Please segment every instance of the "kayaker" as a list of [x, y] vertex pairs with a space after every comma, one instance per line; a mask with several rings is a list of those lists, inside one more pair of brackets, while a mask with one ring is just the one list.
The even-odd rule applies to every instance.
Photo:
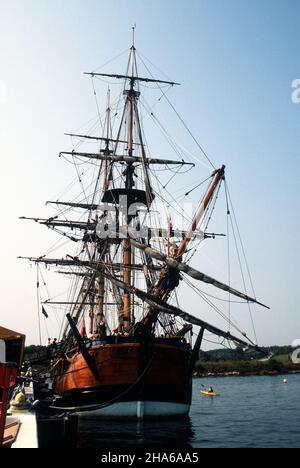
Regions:
[[208, 390], [209, 393], [214, 393], [214, 391], [211, 385]]

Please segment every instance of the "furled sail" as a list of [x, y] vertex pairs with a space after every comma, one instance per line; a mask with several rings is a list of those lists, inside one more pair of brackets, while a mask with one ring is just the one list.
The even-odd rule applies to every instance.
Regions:
[[120, 162], [131, 163], [141, 163], [157, 165], [186, 165], [190, 166], [195, 167], [195, 163], [185, 162], [184, 160], [178, 161], [165, 159], [149, 158], [136, 157], [132, 156], [120, 155], [105, 155], [98, 153], [91, 153], [77, 152], [71, 151], [73, 152], [61, 152], [60, 156], [66, 155], [69, 156], [76, 156], [84, 158], [112, 162], [116, 163]]
[[139, 249], [144, 251], [148, 255], [153, 258], [159, 261], [165, 262], [169, 267], [177, 270], [181, 272], [185, 273], [194, 279], [210, 284], [218, 288], [230, 293], [235, 296], [248, 302], [255, 303], [269, 309], [269, 307], [265, 305], [253, 298], [213, 278], [195, 269], [184, 263], [180, 262], [174, 258], [169, 257], [161, 252], [157, 250], [143, 244], [132, 238], [131, 241], [132, 245]]
[[[48, 259], [47, 258], [35, 259], [31, 258], [30, 260], [37, 263], [54, 264], [62, 264], [66, 266], [84, 266], [91, 270], [96, 274], [100, 272], [108, 280], [114, 285], [127, 293], [135, 296], [155, 309], [162, 313], [169, 314], [182, 318], [186, 322], [203, 328], [213, 334], [224, 338], [239, 344], [245, 347], [255, 349], [253, 350], [264, 352], [257, 346], [246, 342], [228, 332], [220, 329], [184, 311], [179, 308], [167, 303], [153, 295], [128, 284], [112, 276], [107, 270], [106, 265], [100, 263], [97, 265], [86, 262], [81, 262], [77, 259], [70, 260]], [[76, 316], [79, 316], [78, 310]]]

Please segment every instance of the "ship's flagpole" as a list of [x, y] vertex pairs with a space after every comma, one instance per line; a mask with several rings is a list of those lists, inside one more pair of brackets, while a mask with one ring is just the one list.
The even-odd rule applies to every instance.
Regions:
[[135, 46], [135, 35], [136, 23], [132, 28], [132, 42], [134, 48]]

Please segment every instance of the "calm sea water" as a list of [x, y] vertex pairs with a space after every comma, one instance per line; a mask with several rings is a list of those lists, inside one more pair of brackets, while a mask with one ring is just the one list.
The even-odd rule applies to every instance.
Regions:
[[[193, 385], [193, 402], [189, 418], [179, 421], [123, 422], [104, 422], [86, 421], [80, 424], [79, 446], [87, 448], [130, 448], [134, 447], [147, 448], [190, 448], [245, 447], [295, 447], [300, 447], [300, 375], [288, 376], [289, 385], [283, 385], [283, 376], [275, 377], [215, 378], [210, 380], [206, 379], [195, 379]], [[215, 391], [221, 393], [221, 397], [215, 398], [200, 396], [201, 384], [212, 385]]]

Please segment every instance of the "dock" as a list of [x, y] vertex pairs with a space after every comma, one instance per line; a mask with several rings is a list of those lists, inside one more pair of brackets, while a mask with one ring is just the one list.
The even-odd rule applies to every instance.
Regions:
[[35, 413], [32, 413], [28, 411], [23, 414], [17, 414], [17, 418], [20, 422], [20, 426], [18, 434], [15, 441], [12, 445], [12, 448], [38, 448], [38, 443], [37, 426]]
[[[14, 419], [18, 419], [20, 423], [19, 431], [14, 443], [12, 444], [12, 448], [38, 448], [38, 442], [37, 421], [35, 411], [25, 410], [21, 410], [23, 411], [13, 412]], [[33, 399], [33, 385], [30, 383], [29, 387], [25, 387], [25, 394], [27, 399]]]

